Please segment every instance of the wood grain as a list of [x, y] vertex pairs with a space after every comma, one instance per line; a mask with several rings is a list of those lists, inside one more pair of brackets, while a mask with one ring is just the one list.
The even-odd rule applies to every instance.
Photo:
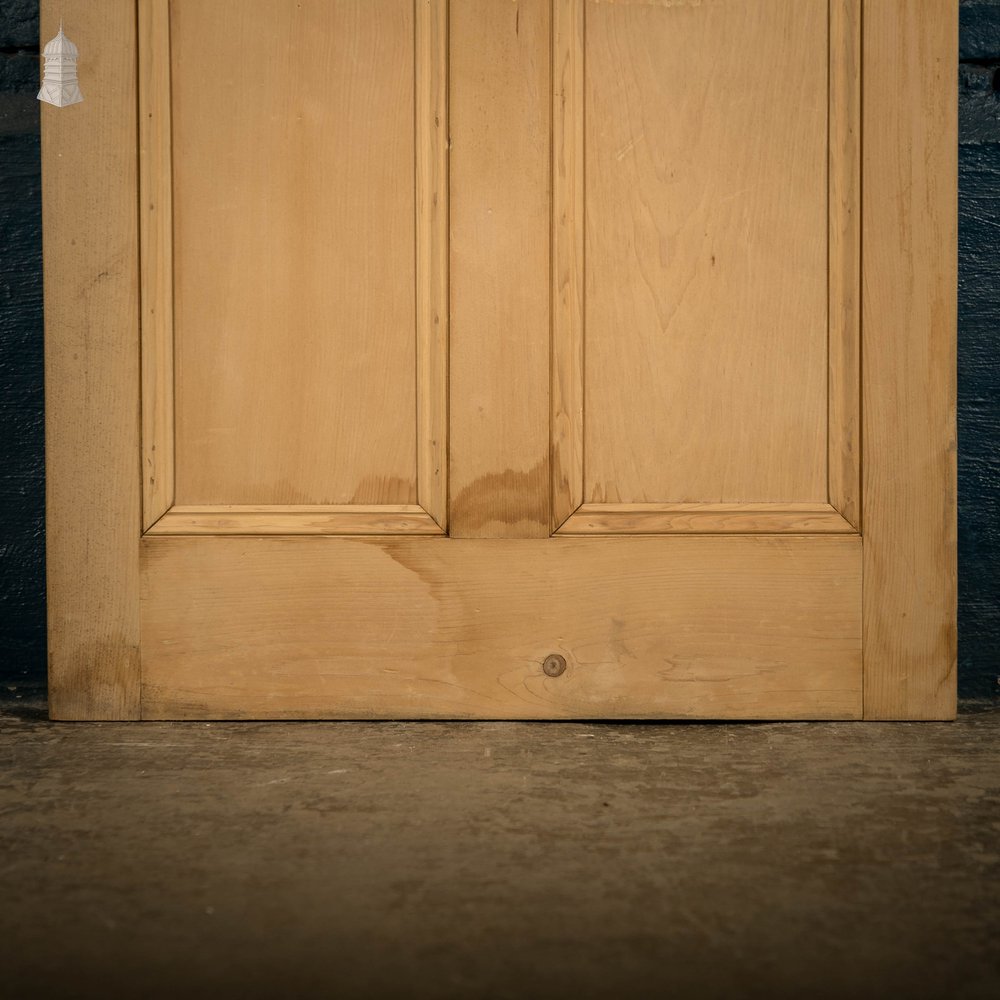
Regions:
[[396, 0], [309, 0], [275, 3], [270, 0], [171, 0], [171, 34], [176, 382], [176, 502], [184, 504], [411, 504], [417, 502], [416, 380], [414, 5]]
[[171, 148], [169, 0], [139, 0], [138, 11], [139, 156], [141, 355], [143, 527], [148, 528], [172, 505], [174, 498], [174, 411], [173, 248]]
[[583, 504], [559, 529], [559, 534], [629, 534], [696, 533], [742, 534], [773, 533], [856, 533], [856, 529], [829, 504], [758, 504], [736, 505], [728, 504]]
[[863, 183], [863, 471], [865, 716], [869, 718], [951, 719], [956, 712], [956, 514], [955, 419], [957, 184], [957, 4], [952, 0], [866, 0], [864, 8]]
[[179, 505], [170, 510], [148, 529], [147, 535], [202, 535], [209, 534], [232, 535], [339, 534], [364, 535], [421, 534], [441, 535], [442, 528], [421, 506], [413, 505], [256, 506], [217, 505], [204, 507]]
[[550, 0], [481, 0], [451, 4], [451, 204], [450, 533], [457, 537], [544, 537], [550, 533], [549, 409], [550, 71]]
[[830, 0], [829, 121], [829, 380], [828, 384], [829, 430], [829, 496], [831, 504], [855, 527], [860, 523], [861, 492], [860, 337], [861, 189], [861, 0]]
[[552, 319], [551, 427], [552, 443], [552, 525], [555, 530], [582, 504], [584, 497], [584, 201], [585, 197], [584, 104], [584, 4], [579, 0], [555, 0], [553, 7], [552, 206]]
[[448, 336], [449, 314], [448, 272], [448, 210], [449, 206], [447, 85], [448, 79], [448, 0], [415, 0], [416, 304], [417, 364], [417, 501], [442, 528], [447, 526], [448, 486]]
[[[821, 538], [561, 538], [537, 540], [282, 538], [149, 538], [143, 541], [143, 717], [148, 718], [856, 718], [861, 712], [860, 627], [860, 539], [850, 536]], [[553, 651], [565, 656], [569, 668], [557, 678], [546, 677], [540, 664]]]
[[827, 294], [828, 4], [823, 0], [778, 0], [768, 3], [586, 5], [586, 290], [586, 489], [587, 502], [827, 502]]
[[63, 17], [80, 52], [79, 76], [85, 101], [65, 109], [41, 105], [45, 323], [46, 549], [48, 613], [49, 713], [54, 719], [127, 719], [139, 717], [139, 625], [138, 552], [141, 512], [139, 448], [139, 312], [137, 264], [136, 10], [131, 0], [109, 0], [99, 4], [78, 0], [42, 0], [41, 36], [53, 38]]

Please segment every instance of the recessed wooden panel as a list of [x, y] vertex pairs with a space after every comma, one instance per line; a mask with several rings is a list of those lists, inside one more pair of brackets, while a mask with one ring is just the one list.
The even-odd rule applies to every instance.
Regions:
[[587, 3], [585, 21], [585, 498], [591, 502], [827, 502], [827, 226], [828, 3], [824, 0], [774, 0], [707, 4]]
[[178, 503], [416, 503], [414, 259], [413, 6], [398, 0], [285, 0], [171, 0], [176, 390], [176, 499]]
[[144, 0], [140, 7], [144, 123], [144, 279], [147, 355], [157, 370], [145, 372], [145, 435], [147, 526], [171, 504], [322, 505], [422, 504], [441, 522], [445, 516], [447, 281], [446, 21], [444, 3], [416, 0], [195, 3], [191, 0]]
[[[856, 718], [861, 712], [860, 603], [861, 542], [856, 535], [836, 538], [719, 537], [538, 539], [146, 538], [143, 543], [143, 717], [150, 718], [295, 717], [364, 718], [657, 718]], [[541, 664], [551, 652], [564, 656], [568, 669], [559, 677], [546, 677]]]

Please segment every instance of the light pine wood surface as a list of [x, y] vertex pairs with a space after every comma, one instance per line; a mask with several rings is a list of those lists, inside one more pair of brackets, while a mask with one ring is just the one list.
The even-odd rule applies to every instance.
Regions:
[[[170, 26], [176, 388], [176, 502], [180, 504], [411, 504], [417, 502], [415, 218], [415, 5], [394, 0], [273, 2], [269, 0], [172, 0]], [[421, 273], [430, 285], [434, 269], [426, 254], [435, 223], [426, 211], [421, 214]], [[420, 179], [431, 185], [437, 175], [424, 169]], [[427, 66], [421, 65], [421, 83], [429, 83]]]
[[417, 502], [442, 529], [448, 525], [448, 356], [449, 299], [448, 74], [448, 0], [415, 0], [415, 159], [416, 224], [417, 444]]
[[[43, 109], [50, 693], [55, 718], [950, 718], [955, 712], [955, 448], [956, 6], [953, 0], [726, 0], [714, 4], [585, 0], [155, 0], [43, 3], [43, 34], [51, 38], [61, 15], [80, 50], [81, 105]], [[566, 672], [550, 677], [540, 666], [552, 654], [566, 658]]]
[[147, 535], [206, 535], [210, 534], [263, 535], [336, 534], [358, 535], [427, 534], [438, 535], [444, 533], [437, 521], [418, 505], [246, 506], [229, 505], [193, 506], [176, 505], [149, 528]]
[[138, 0], [139, 179], [140, 234], [141, 368], [143, 528], [148, 528], [173, 505], [175, 478], [174, 406], [173, 213], [170, 84], [170, 35], [169, 0]]
[[855, 533], [856, 529], [830, 504], [774, 504], [758, 503], [741, 505], [713, 504], [583, 504], [560, 527], [558, 534], [604, 534], [714, 533], [727, 534], [788, 533]]
[[867, 718], [952, 718], [956, 710], [956, 469], [955, 460], [957, 192], [957, 4], [952, 0], [866, 0], [864, 11], [864, 253], [863, 257], [864, 569], [865, 712]]
[[[303, 718], [657, 718], [857, 718], [861, 711], [860, 606], [861, 543], [855, 535], [835, 538], [609, 538], [547, 539], [145, 538], [143, 545], [143, 717], [150, 718], [298, 717]], [[541, 663], [553, 652], [568, 661], [562, 676], [547, 677]]]
[[593, 503], [666, 502], [827, 502], [827, 308], [828, 4], [823, 0], [773, 0], [767, 3], [649, 4], [587, 3], [585, 30], [585, 499]]
[[584, 501], [584, 287], [585, 269], [584, 236], [585, 175], [584, 123], [584, 3], [580, 0], [554, 0], [552, 34], [552, 211], [551, 250], [551, 389], [552, 527], [557, 530]]
[[830, 502], [852, 526], [859, 527], [861, 499], [860, 325], [861, 295], [860, 281], [861, 245], [861, 46], [862, 0], [830, 0], [830, 13], [828, 194], [829, 200], [828, 266], [829, 270], [828, 403], [828, 489]]
[[40, 33], [45, 42], [56, 34], [62, 17], [81, 53], [82, 103], [64, 109], [41, 105], [45, 319], [46, 543], [49, 712], [56, 719], [137, 718], [140, 706], [138, 553], [140, 528], [138, 276], [137, 269], [135, 10], [130, 0], [110, 0], [97, 4], [83, 0], [42, 0]]
[[455, 537], [544, 537], [550, 533], [549, 393], [550, 41], [551, 0], [456, 2], [450, 4], [451, 190], [450, 531]]

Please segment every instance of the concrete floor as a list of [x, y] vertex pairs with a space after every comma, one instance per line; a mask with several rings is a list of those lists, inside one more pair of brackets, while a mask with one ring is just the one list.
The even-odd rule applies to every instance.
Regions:
[[954, 724], [249, 724], [52, 724], [40, 705], [22, 702], [0, 705], [0, 997], [81, 997], [992, 997], [1000, 995], [1000, 711], [970, 710]]

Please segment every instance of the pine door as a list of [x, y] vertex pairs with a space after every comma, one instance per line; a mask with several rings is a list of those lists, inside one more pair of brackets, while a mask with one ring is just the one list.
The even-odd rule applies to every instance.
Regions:
[[81, 105], [44, 109], [51, 706], [56, 718], [940, 718], [954, 713], [955, 3], [950, 0], [204, 0], [44, 0], [43, 35], [61, 18], [80, 51]]

